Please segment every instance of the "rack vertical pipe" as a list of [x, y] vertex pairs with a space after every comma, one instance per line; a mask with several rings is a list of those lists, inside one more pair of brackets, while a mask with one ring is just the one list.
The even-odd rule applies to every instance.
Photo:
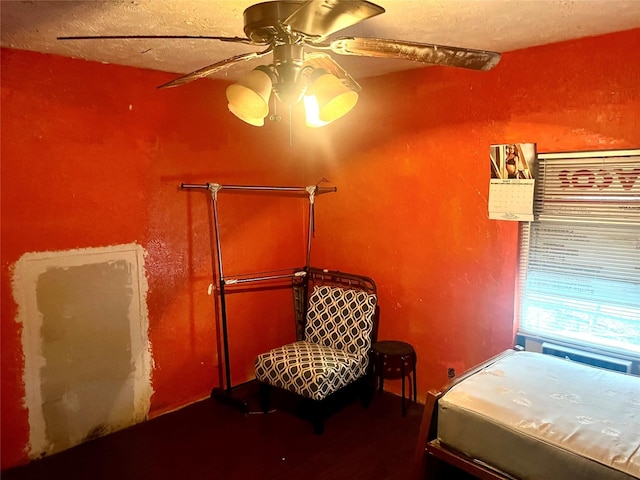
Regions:
[[312, 187], [307, 187], [307, 191], [309, 195], [309, 203], [308, 226], [308, 231], [306, 259], [306, 268], [309, 269], [310, 267], [310, 263], [311, 247], [314, 225], [314, 212], [315, 194], [318, 189], [317, 185]]
[[232, 388], [231, 383], [229, 349], [226, 308], [225, 291], [224, 292], [225, 285], [221, 253], [217, 201], [217, 190], [212, 191], [213, 213], [214, 217], [215, 241], [218, 272], [220, 283], [220, 297], [221, 319], [223, 334], [223, 343], [225, 367], [225, 378], [226, 392], [229, 394]]

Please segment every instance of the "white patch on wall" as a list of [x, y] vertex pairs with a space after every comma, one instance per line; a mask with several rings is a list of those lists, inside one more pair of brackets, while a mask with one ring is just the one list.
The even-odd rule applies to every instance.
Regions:
[[22, 344], [25, 361], [24, 375], [25, 399], [29, 420], [29, 456], [33, 458], [57, 452], [91, 439], [145, 420], [149, 410], [151, 393], [151, 354], [148, 336], [148, 312], [146, 302], [147, 285], [144, 266], [144, 250], [137, 243], [99, 248], [91, 248], [58, 252], [25, 253], [14, 266], [13, 290], [18, 307], [17, 321], [23, 324]]

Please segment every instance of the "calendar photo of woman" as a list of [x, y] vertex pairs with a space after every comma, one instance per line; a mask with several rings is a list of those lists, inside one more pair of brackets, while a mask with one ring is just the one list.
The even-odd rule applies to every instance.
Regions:
[[491, 178], [498, 179], [534, 179], [533, 171], [536, 155], [536, 145], [533, 143], [521, 143], [519, 144], [510, 144], [492, 145], [490, 149]]

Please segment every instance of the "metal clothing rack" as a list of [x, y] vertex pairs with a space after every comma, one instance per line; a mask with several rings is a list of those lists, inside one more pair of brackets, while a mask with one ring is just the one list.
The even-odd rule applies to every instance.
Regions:
[[[288, 278], [304, 277], [310, 266], [311, 243], [313, 234], [315, 198], [318, 194], [336, 192], [337, 187], [321, 187], [314, 185], [303, 187], [269, 186], [239, 185], [222, 185], [217, 183], [191, 184], [181, 183], [180, 189], [195, 189], [206, 190], [211, 193], [213, 212], [214, 243], [219, 282], [220, 307], [223, 343], [225, 387], [212, 388], [211, 397], [248, 413], [248, 407], [245, 401], [240, 398], [234, 397], [231, 377], [229, 355], [229, 342], [227, 324], [227, 313], [225, 295], [225, 287], [235, 285], [247, 283], [278, 280]], [[300, 194], [306, 193], [309, 199], [308, 222], [308, 234], [305, 269], [298, 269], [286, 274], [260, 275], [242, 278], [229, 279], [225, 278], [223, 268], [221, 242], [219, 232], [218, 193], [225, 190], [231, 191], [274, 192]], [[213, 284], [217, 283], [213, 272]]]

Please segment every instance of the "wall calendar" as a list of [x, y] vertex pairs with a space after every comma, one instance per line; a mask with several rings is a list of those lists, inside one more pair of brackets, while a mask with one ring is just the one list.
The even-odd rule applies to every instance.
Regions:
[[488, 207], [490, 219], [518, 221], [533, 221], [533, 204], [535, 180], [534, 175], [534, 169], [536, 158], [536, 143], [519, 143], [517, 144], [510, 144], [490, 145], [490, 161], [491, 175]]

